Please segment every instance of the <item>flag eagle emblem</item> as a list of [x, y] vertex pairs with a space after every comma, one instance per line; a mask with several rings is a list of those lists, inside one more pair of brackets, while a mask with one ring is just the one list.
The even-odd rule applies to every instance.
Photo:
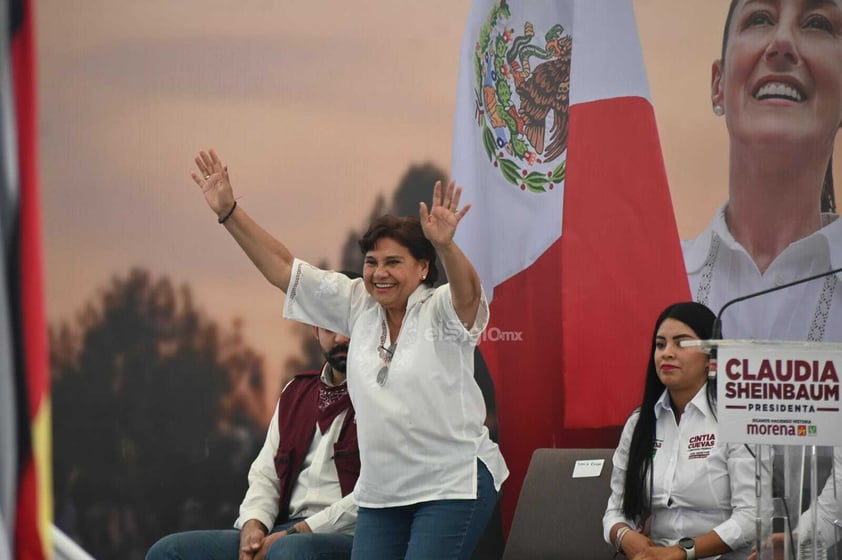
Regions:
[[524, 21], [517, 32], [513, 26], [511, 11], [506, 1], [502, 0], [491, 11], [481, 29], [474, 56], [476, 111], [477, 126], [481, 127], [483, 146], [489, 159], [508, 182], [526, 192], [543, 193], [564, 182], [568, 131], [569, 90], [572, 39], [560, 23], [549, 25], [543, 36], [543, 44], [536, 40], [535, 25], [529, 21]]

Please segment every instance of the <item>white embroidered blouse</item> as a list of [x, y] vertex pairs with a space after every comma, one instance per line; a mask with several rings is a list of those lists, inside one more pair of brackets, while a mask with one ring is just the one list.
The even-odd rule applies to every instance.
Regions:
[[491, 441], [484, 423], [486, 411], [482, 395], [474, 377], [474, 348], [488, 321], [488, 303], [483, 295], [475, 324], [469, 331], [461, 323], [454, 310], [448, 285], [433, 289], [421, 284], [410, 297], [398, 342], [391, 356], [381, 348], [393, 348], [384, 310], [367, 292], [361, 279], [351, 280], [339, 273], [321, 270], [297, 259], [293, 265], [290, 285], [284, 307], [284, 317], [350, 336], [347, 375], [349, 390], [356, 411], [361, 463], [361, 471], [354, 494], [358, 506], [371, 508], [394, 507], [432, 500], [476, 498], [477, 488], [477, 460], [482, 461], [491, 473], [497, 491], [508, 475], [508, 470], [497, 445]]

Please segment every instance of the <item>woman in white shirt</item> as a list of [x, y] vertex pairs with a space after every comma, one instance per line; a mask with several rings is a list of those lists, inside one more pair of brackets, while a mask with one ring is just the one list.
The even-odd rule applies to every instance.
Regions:
[[656, 321], [642, 404], [627, 421], [613, 459], [612, 491], [603, 520], [605, 539], [633, 560], [654, 559], [692, 560], [705, 557], [746, 558], [753, 535], [755, 508], [754, 487], [754, 461], [745, 446], [721, 444], [718, 440], [714, 381], [707, 381], [709, 356], [698, 348], [683, 348], [681, 341], [710, 338], [715, 315], [706, 307], [694, 302], [674, 304], [666, 308]]
[[[351, 280], [340, 273], [321, 270], [293, 257], [289, 250], [252, 220], [235, 201], [227, 170], [213, 150], [196, 156], [198, 171], [191, 174], [212, 210], [267, 280], [286, 293], [284, 316], [352, 337], [348, 353], [348, 389], [356, 411], [361, 469], [354, 496], [359, 509], [351, 560], [469, 559], [491, 515], [508, 472], [501, 455], [484, 425], [485, 407], [473, 374], [473, 350], [488, 320], [488, 307], [475, 269], [453, 241], [457, 225], [470, 207], [459, 208], [460, 190], [435, 184], [432, 207], [420, 203], [420, 218], [385, 216], [374, 221], [359, 243], [365, 258], [362, 279]], [[437, 258], [441, 261], [450, 283], [434, 289]]]

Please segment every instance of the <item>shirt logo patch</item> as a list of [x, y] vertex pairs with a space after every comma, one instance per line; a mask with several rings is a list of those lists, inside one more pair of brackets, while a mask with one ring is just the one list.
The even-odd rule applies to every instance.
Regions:
[[710, 454], [711, 450], [715, 447], [716, 441], [716, 433], [708, 433], [695, 435], [690, 438], [687, 448], [688, 455], [688, 459], [706, 459]]

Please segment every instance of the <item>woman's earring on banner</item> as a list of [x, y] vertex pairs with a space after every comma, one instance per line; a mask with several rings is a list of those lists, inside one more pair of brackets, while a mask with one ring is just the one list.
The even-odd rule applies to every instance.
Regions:
[[724, 109], [722, 105], [716, 104], [713, 107], [713, 111], [716, 116], [720, 117], [724, 115]]

